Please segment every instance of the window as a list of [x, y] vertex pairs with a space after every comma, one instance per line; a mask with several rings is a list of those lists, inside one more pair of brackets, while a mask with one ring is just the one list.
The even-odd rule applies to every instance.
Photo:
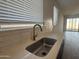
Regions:
[[66, 30], [69, 31], [79, 31], [79, 18], [67, 18]]
[[39, 22], [43, 23], [43, 0], [0, 0], [0, 21], [14, 22], [20, 22], [18, 21], [23, 22], [37, 22], [41, 23]]
[[17, 29], [31, 28], [36, 24], [42, 24], [43, 26], [43, 0], [0, 0], [0, 31], [14, 30]]
[[53, 8], [53, 25], [56, 25], [58, 20], [58, 9], [55, 5]]

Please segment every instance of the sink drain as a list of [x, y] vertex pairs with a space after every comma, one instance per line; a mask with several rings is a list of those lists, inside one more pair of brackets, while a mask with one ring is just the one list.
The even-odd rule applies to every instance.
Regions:
[[46, 52], [42, 52], [42, 54], [44, 57], [47, 53]]

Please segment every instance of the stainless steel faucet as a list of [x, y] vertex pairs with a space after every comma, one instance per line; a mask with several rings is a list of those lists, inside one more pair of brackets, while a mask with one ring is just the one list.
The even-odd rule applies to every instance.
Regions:
[[41, 25], [37, 24], [35, 24], [33, 28], [33, 39], [34, 41], [37, 36], [35, 33], [35, 29], [37, 25], [40, 29], [41, 32], [42, 30], [42, 29]]

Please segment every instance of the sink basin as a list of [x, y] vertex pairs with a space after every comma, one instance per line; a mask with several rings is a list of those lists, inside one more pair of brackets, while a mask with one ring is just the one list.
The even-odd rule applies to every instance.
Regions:
[[53, 46], [55, 44], [56, 40], [51, 38], [43, 38], [41, 39], [27, 47], [26, 46], [26, 50], [38, 56], [42, 57], [47, 55]]

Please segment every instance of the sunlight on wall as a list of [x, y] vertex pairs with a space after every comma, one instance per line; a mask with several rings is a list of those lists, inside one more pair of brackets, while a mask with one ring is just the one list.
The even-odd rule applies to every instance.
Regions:
[[54, 9], [53, 12], [53, 24], [56, 25], [58, 20], [58, 7], [57, 9], [55, 5], [53, 8]]
[[[0, 24], [0, 31], [13, 30], [19, 29], [23, 29], [34, 28], [32, 27], [36, 24]], [[42, 26], [43, 26], [43, 24], [39, 24]]]
[[46, 30], [49, 31], [47, 30], [52, 31], [53, 27], [53, 25], [52, 21], [53, 23], [52, 18], [49, 18], [51, 19], [47, 19], [45, 22], [45, 25], [46, 29], [44, 30]]

